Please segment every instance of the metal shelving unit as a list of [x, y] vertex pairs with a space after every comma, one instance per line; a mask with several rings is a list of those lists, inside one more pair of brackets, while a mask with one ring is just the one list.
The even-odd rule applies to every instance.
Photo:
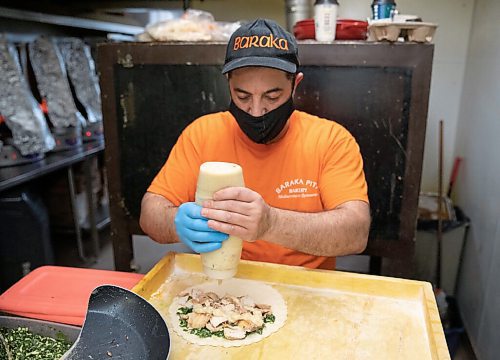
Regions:
[[136, 35], [143, 31], [142, 27], [98, 20], [68, 16], [49, 14], [45, 13], [0, 7], [0, 18], [27, 22], [51, 25], [80, 29], [84, 29], [92, 31], [129, 35]]
[[[94, 48], [96, 43], [116, 38], [123, 40], [131, 40], [137, 34], [143, 31], [143, 27], [114, 22], [71, 16], [53, 14], [35, 11], [17, 9], [0, 6], [0, 36], [5, 36], [8, 42], [22, 44], [32, 41], [37, 37], [41, 35], [53, 37], [78, 37], [83, 39]], [[84, 260], [90, 260], [99, 254], [99, 237], [98, 232], [110, 223], [109, 210], [97, 206], [88, 206], [89, 214], [84, 224], [79, 224], [75, 214], [74, 228], [70, 230], [76, 234], [80, 257]], [[46, 159], [41, 167], [42, 162], [27, 166], [2, 169], [0, 173], [0, 191], [15, 185], [14, 182], [22, 182], [29, 181], [34, 176], [40, 176], [45, 173], [53, 172], [52, 165], [56, 165]], [[75, 162], [80, 153], [73, 159], [70, 152], [62, 152], [56, 154], [52, 154], [50, 158], [62, 158], [58, 166], [67, 166], [66, 162]], [[92, 254], [84, 254], [82, 242], [82, 231], [88, 232], [92, 240]], [[87, 187], [88, 200], [89, 205], [94, 203], [92, 189]], [[68, 182], [74, 187], [74, 181], [70, 164], [68, 170]], [[87, 178], [90, 178], [88, 167], [85, 159], [83, 160]], [[97, 151], [102, 152], [105, 144], [101, 143]], [[71, 197], [73, 205], [75, 196], [74, 189]], [[75, 205], [72, 212], [76, 211]]]

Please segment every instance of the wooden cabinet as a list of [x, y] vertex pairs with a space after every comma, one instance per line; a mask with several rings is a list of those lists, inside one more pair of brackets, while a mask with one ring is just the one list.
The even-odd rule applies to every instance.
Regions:
[[[375, 259], [384, 259], [383, 274], [411, 277], [413, 270], [413, 253], [433, 54], [434, 46], [430, 44], [347, 42], [324, 44], [308, 41], [299, 43], [300, 68], [305, 76], [295, 94], [296, 108], [334, 120], [345, 126], [356, 137], [363, 155], [373, 219], [367, 253]], [[138, 224], [141, 198], [150, 182], [165, 160], [182, 129], [201, 114], [228, 109], [229, 94], [225, 77], [220, 72], [225, 56], [225, 44], [116, 43], [99, 45], [98, 50], [98, 61], [101, 83], [106, 143], [106, 163], [108, 170], [112, 229], [116, 269], [129, 270], [132, 251], [130, 234], [141, 234]], [[380, 262], [374, 260], [373, 272], [379, 272]]]

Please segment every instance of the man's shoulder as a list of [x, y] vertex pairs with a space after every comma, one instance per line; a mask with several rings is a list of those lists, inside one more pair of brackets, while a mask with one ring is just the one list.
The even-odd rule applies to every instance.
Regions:
[[218, 124], [226, 118], [225, 115], [224, 117], [225, 112], [215, 112], [213, 113], [209, 113], [201, 116], [195, 119], [191, 124], [195, 124], [199, 126], [205, 124], [212, 124], [210, 125]]
[[229, 127], [228, 118], [226, 115], [227, 112], [218, 112], [214, 113], [210, 113], [199, 117], [194, 120], [186, 127], [185, 132], [191, 133], [196, 132], [204, 132], [209, 131], [211, 132], [216, 131], [220, 131], [224, 129]]
[[301, 111], [296, 111], [297, 114], [298, 124], [300, 127], [302, 133], [310, 132], [314, 134], [315, 136], [332, 138], [332, 136], [338, 139], [348, 137], [352, 137], [349, 131], [342, 125], [337, 121], [321, 117]]

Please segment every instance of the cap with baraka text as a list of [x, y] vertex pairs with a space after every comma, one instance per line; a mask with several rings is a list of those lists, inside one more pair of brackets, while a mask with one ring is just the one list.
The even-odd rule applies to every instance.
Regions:
[[227, 47], [225, 61], [222, 72], [224, 74], [235, 69], [251, 66], [258, 66], [274, 68], [290, 73], [296, 73], [299, 64], [298, 57], [298, 49], [296, 41], [294, 37], [275, 22], [271, 20], [263, 19], [257, 19], [251, 23], [243, 25], [232, 34]]

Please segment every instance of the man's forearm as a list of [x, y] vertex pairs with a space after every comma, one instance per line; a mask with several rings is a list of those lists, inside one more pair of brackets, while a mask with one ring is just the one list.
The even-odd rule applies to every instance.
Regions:
[[274, 208], [271, 209], [271, 218], [272, 228], [263, 236], [264, 240], [306, 253], [321, 256], [339, 256], [363, 252], [366, 246], [369, 230], [370, 218], [367, 204], [360, 201], [348, 208], [339, 207], [333, 210], [317, 213], [302, 213]]
[[174, 243], [179, 241], [175, 231], [174, 220], [178, 208], [173, 206], [173, 204], [162, 196], [150, 193], [146, 193], [141, 204], [141, 208], [140, 225], [143, 231], [156, 242], [165, 244], [168, 243]]

